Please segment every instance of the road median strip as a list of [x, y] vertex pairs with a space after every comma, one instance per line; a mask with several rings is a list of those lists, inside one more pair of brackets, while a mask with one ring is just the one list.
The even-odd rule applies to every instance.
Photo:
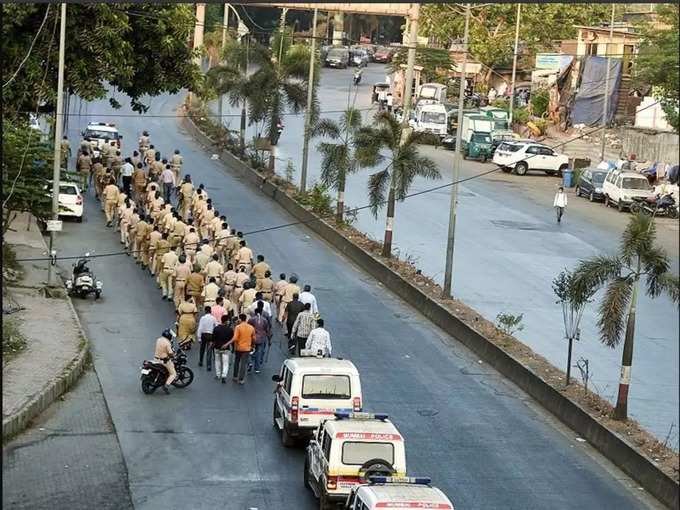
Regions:
[[[520, 361], [499, 342], [483, 332], [481, 327], [472, 327], [432, 296], [432, 287], [427, 293], [423, 288], [428, 278], [406, 278], [394, 267], [398, 262], [381, 260], [364, 248], [367, 244], [365, 239], [359, 244], [350, 229], [340, 229], [325, 221], [299, 203], [274, 181], [279, 179], [258, 172], [226, 150], [219, 148], [217, 154], [230, 173], [236, 173], [280, 205], [288, 212], [387, 288], [417, 310], [453, 338], [474, 352], [480, 358], [522, 389], [544, 408], [586, 440], [615, 465], [636, 481], [648, 492], [669, 508], [677, 508], [679, 503], [678, 467], [672, 477], [641, 449], [606, 424], [602, 416], [596, 416], [560, 390], [556, 384], [545, 380], [530, 366]], [[189, 115], [181, 115], [180, 122], [192, 137], [204, 146], [215, 150], [216, 143], [196, 125]], [[544, 359], [515, 339], [531, 359]], [[487, 322], [476, 315], [474, 321], [479, 320], [480, 325]]]

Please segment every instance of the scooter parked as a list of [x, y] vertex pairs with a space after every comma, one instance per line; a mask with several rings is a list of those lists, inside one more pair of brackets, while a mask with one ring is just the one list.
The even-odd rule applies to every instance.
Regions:
[[72, 278], [65, 281], [65, 285], [69, 295], [77, 295], [85, 299], [89, 294], [94, 293], [97, 300], [101, 297], [103, 286], [102, 282], [96, 279], [94, 274], [87, 265], [89, 261], [90, 253], [88, 252], [73, 265]]
[[630, 211], [633, 213], [643, 212], [653, 216], [666, 216], [670, 218], [678, 218], [678, 209], [674, 197], [670, 194], [658, 195], [646, 198], [638, 197], [633, 197], [633, 202], [630, 207]]

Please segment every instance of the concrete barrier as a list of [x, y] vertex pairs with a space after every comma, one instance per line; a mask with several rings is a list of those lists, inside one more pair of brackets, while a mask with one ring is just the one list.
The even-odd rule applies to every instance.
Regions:
[[[452, 313], [371, 254], [367, 252], [303, 207], [256, 171], [227, 151], [220, 151], [220, 158], [231, 170], [256, 186], [263, 193], [277, 202], [287, 211], [386, 287], [476, 354], [480, 358], [518, 386], [557, 418], [584, 438], [613, 463], [638, 482], [647, 491], [669, 508], [678, 509], [679, 499], [679, 484], [656, 466], [636, 448], [615, 432], [605, 427], [587, 412], [501, 348], [456, 317]], [[203, 145], [213, 147], [213, 142], [188, 119], [183, 118], [182, 126]]]

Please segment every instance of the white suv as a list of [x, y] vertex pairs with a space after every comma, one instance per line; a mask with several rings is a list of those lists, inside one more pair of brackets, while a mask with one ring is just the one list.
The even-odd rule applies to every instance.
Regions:
[[494, 153], [493, 159], [493, 163], [497, 164], [503, 171], [508, 172], [512, 170], [519, 175], [525, 175], [528, 171], [532, 170], [544, 171], [547, 175], [561, 174], [568, 166], [568, 156], [556, 153], [552, 148], [538, 143], [532, 143], [512, 142], [508, 141], [500, 144]]
[[94, 156], [98, 157], [103, 146], [110, 143], [111, 141], [115, 141], [118, 149], [121, 149], [121, 143], [122, 135], [120, 135], [115, 124], [99, 122], [91, 122], [82, 133], [82, 135], [86, 141], [89, 141], [92, 147]]
[[453, 504], [447, 496], [439, 489], [430, 485], [431, 479], [424, 477], [408, 477], [372, 476], [368, 484], [355, 486], [352, 490], [345, 505], [345, 510], [373, 510], [389, 508], [400, 509], [410, 508], [417, 509], [455, 510]]
[[636, 172], [615, 169], [609, 171], [604, 181], [602, 188], [606, 207], [615, 204], [619, 211], [630, 208], [634, 197], [646, 198], [653, 195], [653, 189], [645, 176]]

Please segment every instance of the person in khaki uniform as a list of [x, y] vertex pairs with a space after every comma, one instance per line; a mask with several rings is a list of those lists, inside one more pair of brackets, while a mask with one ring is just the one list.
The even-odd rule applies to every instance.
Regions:
[[192, 208], [192, 216], [196, 225], [197, 231], [200, 230], [201, 223], [202, 221], [202, 217], [206, 209], [207, 203], [203, 195], [199, 195], [199, 199], [197, 200], [195, 204]]
[[222, 277], [223, 288], [225, 293], [225, 297], [231, 300], [235, 286], [237, 278], [237, 273], [231, 263], [227, 263], [227, 268]]
[[92, 168], [92, 174], [94, 182], [95, 191], [95, 195], [98, 200], [101, 200], [101, 197], [103, 189], [103, 178], [106, 172], [106, 170], [99, 159], [95, 159]]
[[152, 231], [149, 234], [148, 250], [149, 258], [149, 268], [152, 276], [156, 276], [156, 254], [157, 246], [158, 242], [162, 239], [162, 234], [159, 230], [158, 225], [154, 223]]
[[245, 283], [250, 281], [249, 273], [247, 273], [244, 267], [241, 267], [237, 273], [234, 285], [234, 289], [232, 294], [231, 301], [235, 303], [239, 303], [239, 299], [242, 292], [243, 292]]
[[147, 216], [145, 220], [146, 225], [144, 229], [144, 234], [141, 239], [141, 242], [139, 248], [141, 252], [141, 266], [143, 270], [147, 269], [149, 265], [149, 240], [150, 234], [153, 228], [153, 221]]
[[169, 250], [163, 254], [160, 259], [160, 268], [159, 277], [162, 294], [162, 299], [173, 300], [173, 278], [179, 264], [179, 259], [174, 251]]
[[191, 177], [188, 173], [184, 178], [184, 182], [180, 185], [180, 194], [181, 216], [185, 221], [188, 217], [188, 216], [192, 201], [192, 198], [194, 191], [193, 183], [191, 181]]
[[173, 275], [174, 287], [174, 301], [175, 307], [178, 307], [186, 292], [186, 281], [192, 271], [190, 263], [186, 260], [186, 256], [183, 254], [178, 257], [178, 264], [175, 268]]
[[201, 250], [198, 250], [194, 258], [194, 262], [199, 268], [203, 272], [207, 264], [211, 261], [211, 257], [205, 252]]
[[211, 224], [212, 221], [215, 217], [215, 212], [211, 204], [208, 204], [202, 212], [200, 216], [201, 220], [199, 232], [203, 239], [212, 239]]
[[140, 221], [141, 217], [139, 209], [135, 208], [131, 216], [125, 236], [125, 244], [126, 254], [129, 256], [132, 250], [133, 253], [135, 249], [134, 245], [135, 243], [136, 225]]
[[203, 304], [205, 306], [214, 306], [219, 295], [220, 288], [216, 281], [214, 277], [209, 279], [202, 292]]
[[176, 182], [180, 182], [181, 178], [181, 168], [183, 163], [183, 159], [181, 155], [179, 150], [175, 150], [173, 156], [171, 157], [170, 164], [171, 168], [175, 175]]
[[148, 212], [149, 210], [150, 212], [152, 203], [156, 196], [156, 192], [158, 191], [158, 186], [156, 182], [150, 181], [147, 185], [145, 192], [144, 201], [145, 206]]
[[93, 163], [91, 156], [87, 153], [80, 153], [77, 160], [77, 169], [80, 175], [81, 181], [81, 187], [85, 193], [88, 189], [88, 184]]
[[119, 211], [120, 222], [119, 225], [121, 234], [120, 239], [121, 244], [127, 246], [128, 234], [128, 230], [130, 223], [132, 215], [135, 209], [130, 199], [126, 199], [125, 203], [121, 207]]
[[215, 216], [211, 221], [209, 226], [210, 238], [213, 242], [213, 246], [217, 249], [218, 243], [218, 238], [221, 231], [226, 220], [226, 216], [219, 216], [219, 212], [215, 210]]
[[247, 272], [250, 273], [252, 267], [253, 261], [253, 254], [251, 249], [246, 246], [246, 241], [241, 239], [240, 243], [240, 247], [236, 254], [236, 267], [245, 267]]
[[208, 258], [210, 260], [214, 254], [215, 252], [214, 248], [210, 245], [210, 241], [208, 239], [204, 238], [201, 243], [200, 247], [200, 251], [204, 253]]
[[155, 145], [149, 145], [149, 147], [144, 153], [144, 158], [145, 164], [149, 166], [155, 161], [156, 153], [154, 146]]
[[256, 291], [251, 285], [249, 281], [243, 283], [244, 289], [240, 296], [238, 301], [240, 309], [240, 313], [246, 313], [246, 311], [255, 300], [256, 295]]
[[160, 191], [156, 191], [155, 195], [150, 204], [150, 214], [154, 221], [157, 221], [165, 202], [161, 195]]
[[174, 218], [174, 214], [175, 210], [170, 203], [165, 203], [158, 216], [158, 220], [161, 232], [169, 233], [171, 229], [172, 224], [171, 222]]
[[68, 168], [68, 160], [70, 157], [72, 152], [71, 150], [70, 143], [67, 136], [63, 136], [63, 138], [60, 144], [61, 164], [61, 168]]
[[138, 143], [139, 153], [144, 154], [148, 149], [150, 145], [150, 141], [149, 134], [147, 131], [143, 131], [143, 132], [139, 139], [138, 138]]
[[189, 228], [189, 231], [185, 235], [182, 244], [184, 252], [187, 256], [188, 260], [193, 264], [197, 250], [200, 240], [200, 238], [196, 232], [193, 226]]
[[110, 184], [115, 184], [113, 177], [109, 170], [105, 170], [104, 174], [100, 179], [100, 185], [101, 189], [100, 202], [101, 210], [105, 212], [106, 210], [106, 198], [104, 195], [104, 189]]
[[256, 285], [255, 289], [257, 292], [261, 292], [264, 300], [271, 303], [273, 301], [274, 287], [274, 283], [271, 277], [271, 271], [267, 270], [264, 275], [264, 278], [256, 280]]
[[203, 297], [204, 279], [198, 267], [194, 266], [191, 273], [187, 278], [186, 283], [186, 294], [192, 297], [196, 305], [200, 308], [204, 305], [202, 304]]
[[253, 267], [251, 273], [256, 279], [256, 283], [265, 278], [265, 274], [271, 270], [270, 266], [266, 263], [263, 255], [257, 255], [257, 263]]
[[111, 140], [108, 144], [105, 144], [102, 148], [102, 152], [104, 159], [105, 165], [108, 170], [112, 170], [113, 161], [115, 157], [117, 149], [115, 141]]
[[172, 335], [169, 330], [165, 330], [162, 334], [162, 336], [157, 339], [154, 352], [154, 360], [159, 363], [162, 363], [168, 372], [168, 376], [163, 387], [164, 392], [168, 395], [170, 386], [176, 377], [176, 372], [173, 360], [174, 354], [171, 343]]
[[281, 300], [283, 296], [286, 285], [287, 287], [286, 274], [281, 272], [280, 276], [280, 280], [274, 284], [274, 302], [277, 308], [277, 312], [281, 307]]
[[147, 218], [144, 214], [140, 214], [140, 220], [135, 224], [134, 234], [133, 255], [135, 259], [137, 264], [141, 264], [143, 256], [142, 254], [143, 250], [143, 243], [145, 239], [148, 234], [148, 227]]
[[227, 248], [228, 240], [230, 236], [230, 232], [228, 228], [228, 224], [225, 222], [221, 222], [221, 229], [215, 231], [214, 241], [215, 243], [215, 253], [218, 254], [220, 262], [224, 265], [229, 259], [227, 256]]
[[143, 205], [143, 197], [147, 184], [147, 176], [145, 172], [141, 163], [138, 163], [133, 173], [132, 177], [132, 181], [135, 193], [134, 199], [138, 204]]
[[[162, 261], [164, 255], [170, 251], [170, 244], [168, 240], [168, 234], [164, 232], [161, 235], [161, 239], [157, 242], [155, 252], [154, 264], [153, 269], [153, 273], [157, 275], [156, 280], [160, 288], [161, 285], [161, 273], [164, 267]], [[170, 290], [172, 290], [172, 284], [170, 284]]]
[[155, 182], [158, 182], [161, 174], [165, 168], [165, 166], [162, 162], [159, 154], [156, 154], [155, 159], [149, 166], [149, 179]]
[[170, 239], [171, 248], [179, 253], [181, 249], [181, 244], [187, 231], [187, 226], [179, 215], [176, 215], [174, 225], [173, 223]]
[[238, 250], [239, 246], [239, 238], [237, 237], [237, 233], [235, 229], [231, 229], [230, 234], [225, 245], [225, 251], [224, 255], [226, 263], [230, 263], [236, 267], [236, 254]]
[[115, 184], [111, 183], [104, 188], [103, 193], [105, 204], [105, 211], [107, 222], [106, 226], [111, 228], [115, 210], [116, 209], [119, 193], [119, 188]]
[[297, 284], [298, 279], [296, 275], [291, 275], [288, 283], [283, 290], [283, 294], [281, 298], [281, 305], [278, 310], [278, 318], [279, 322], [283, 324], [286, 318], [286, 308], [288, 304], [293, 300], [293, 295], [295, 294], [299, 295], [300, 291], [300, 288]]
[[212, 257], [212, 260], [207, 263], [204, 268], [203, 272], [207, 281], [211, 278], [215, 279], [216, 283], [220, 284], [222, 275], [224, 271], [223, 265], [219, 261], [219, 255], [215, 253]]
[[188, 299], [184, 299], [177, 308], [178, 330], [177, 335], [181, 346], [191, 345], [195, 341], [195, 337], [197, 326], [197, 322], [196, 318], [199, 308], [196, 304], [195, 299], [188, 295]]
[[117, 182], [120, 176], [122, 166], [124, 161], [123, 160], [120, 150], [116, 150], [112, 160], [111, 167], [112, 172]]

